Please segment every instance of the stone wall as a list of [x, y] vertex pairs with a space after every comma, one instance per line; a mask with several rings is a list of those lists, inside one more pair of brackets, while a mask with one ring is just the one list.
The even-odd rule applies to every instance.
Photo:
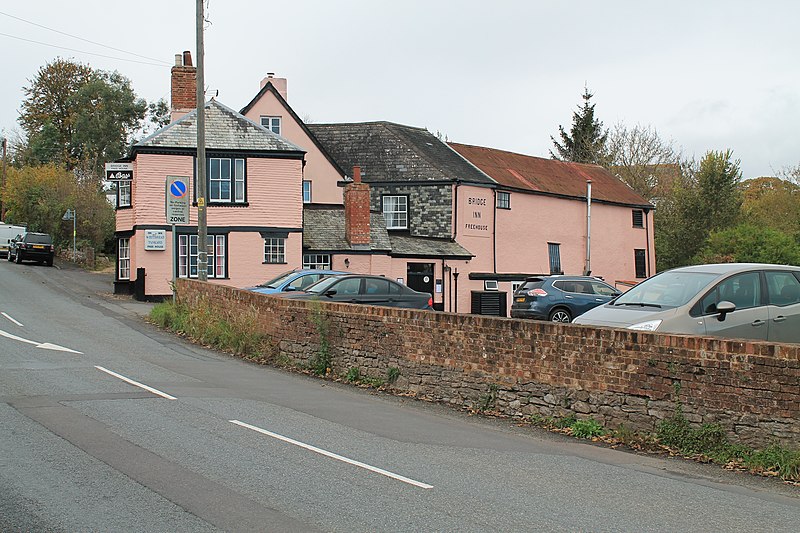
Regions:
[[275, 355], [305, 365], [320, 352], [320, 322], [329, 330], [333, 372], [342, 376], [352, 367], [358, 367], [362, 375], [386, 379], [390, 368], [399, 368], [400, 376], [392, 386], [394, 391], [466, 408], [484, 407], [512, 416], [564, 416], [591, 417], [611, 428], [622, 425], [633, 430], [653, 431], [658, 421], [673, 414], [679, 404], [690, 422], [721, 424], [734, 441], [760, 446], [773, 441], [796, 447], [800, 441], [800, 345], [774, 344], [636, 332], [481, 316], [287, 300], [222, 286], [179, 279], [178, 299], [191, 305], [202, 298], [225, 316], [244, 312], [256, 315], [259, 329], [269, 337]]
[[373, 210], [382, 211], [382, 196], [387, 195], [403, 195], [408, 197], [409, 233], [413, 236], [421, 236], [439, 238], [452, 238], [452, 185], [448, 184], [428, 185], [424, 186], [416, 185], [389, 185], [378, 182], [370, 182], [371, 204]]

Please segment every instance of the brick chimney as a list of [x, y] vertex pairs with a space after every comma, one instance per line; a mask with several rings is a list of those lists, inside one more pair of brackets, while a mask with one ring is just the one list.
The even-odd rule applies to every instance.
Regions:
[[171, 120], [174, 121], [197, 108], [197, 101], [196, 92], [197, 88], [196, 79], [196, 68], [192, 64], [192, 60], [190, 51], [185, 51], [181, 54], [175, 54], [175, 64], [171, 70]]
[[369, 245], [371, 241], [370, 234], [370, 192], [369, 185], [361, 182], [361, 174], [359, 166], [353, 166], [353, 181], [345, 186], [344, 191], [345, 223], [345, 234], [347, 242], [351, 245]]
[[274, 87], [283, 98], [283, 99], [288, 101], [287, 94], [287, 78], [276, 78], [274, 73], [269, 72], [265, 78], [263, 78], [260, 84], [260, 88], [263, 88], [270, 81]]

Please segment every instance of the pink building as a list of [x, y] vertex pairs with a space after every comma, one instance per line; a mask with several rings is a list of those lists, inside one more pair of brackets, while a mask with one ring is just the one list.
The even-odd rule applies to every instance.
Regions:
[[[212, 99], [206, 103], [206, 131], [208, 258], [208, 280], [241, 287], [256, 284], [277, 275], [302, 262], [302, 179], [305, 152], [299, 147]], [[172, 277], [197, 277], [198, 249], [197, 234], [196, 111], [192, 111], [133, 146], [129, 159], [134, 164], [134, 179], [130, 182], [121, 184], [117, 190], [116, 235], [118, 243], [118, 263], [115, 292], [136, 292], [139, 297], [151, 298], [169, 296]], [[184, 185], [191, 204], [189, 223], [175, 226], [175, 237], [166, 216], [167, 181], [178, 178]], [[191, 75], [192, 70], [183, 61], [173, 69], [173, 110], [188, 110], [194, 107], [192, 91], [175, 91], [175, 76]]]
[[[287, 80], [268, 74], [255, 97], [238, 114], [213, 100], [206, 105], [209, 202], [209, 280], [241, 287], [254, 285], [291, 268], [323, 268], [384, 275], [433, 295], [435, 309], [507, 316], [514, 287], [536, 273], [593, 274], [623, 288], [651, 274], [654, 257], [651, 205], [600, 166], [570, 164], [492, 149], [444, 142], [424, 129], [385, 122], [305, 125], [287, 102]], [[195, 163], [194, 70], [185, 52], [172, 70], [173, 110], [176, 121], [135, 146], [130, 154], [136, 170], [132, 185], [120, 187], [116, 229], [120, 253], [117, 290], [132, 290], [137, 269], [145, 268], [144, 296], [168, 295], [171, 276], [196, 276], [196, 209], [192, 207], [190, 224], [179, 227], [174, 243], [164, 213], [166, 176], [185, 176], [194, 199]], [[153, 249], [154, 233], [163, 240], [162, 248]]]

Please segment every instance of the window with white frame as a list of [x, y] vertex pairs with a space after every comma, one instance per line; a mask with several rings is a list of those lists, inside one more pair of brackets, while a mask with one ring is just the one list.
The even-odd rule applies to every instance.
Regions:
[[383, 208], [383, 213], [385, 220], [387, 229], [408, 229], [408, 200], [407, 196], [384, 196], [382, 200]]
[[331, 256], [328, 254], [304, 254], [303, 259], [303, 269], [312, 269], [331, 270]]
[[220, 157], [210, 157], [207, 161], [208, 199], [209, 203], [246, 203], [246, 166], [245, 159]]
[[264, 127], [279, 135], [281, 134], [281, 117], [277, 116], [260, 116], [261, 125]]
[[127, 180], [123, 181], [117, 181], [117, 207], [131, 207], [131, 187], [132, 181]]
[[303, 184], [303, 203], [312, 203], [312, 182], [304, 179]]
[[[184, 235], [178, 236], [178, 276], [184, 278], [198, 278], [198, 235]], [[207, 235], [207, 278], [226, 278], [226, 235]]]
[[130, 280], [130, 238], [120, 238], [118, 246], [118, 280]]
[[510, 209], [510, 193], [506, 192], [498, 191], [497, 194], [496, 207], [500, 209]]
[[264, 252], [264, 263], [278, 263], [282, 264], [286, 263], [285, 254], [285, 238], [264, 238], [265, 245]]

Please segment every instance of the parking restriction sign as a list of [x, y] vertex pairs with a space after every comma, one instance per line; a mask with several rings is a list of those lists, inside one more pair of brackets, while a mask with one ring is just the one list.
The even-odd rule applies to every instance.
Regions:
[[189, 201], [188, 178], [179, 176], [168, 176], [166, 182], [166, 216], [168, 224], [189, 224]]

